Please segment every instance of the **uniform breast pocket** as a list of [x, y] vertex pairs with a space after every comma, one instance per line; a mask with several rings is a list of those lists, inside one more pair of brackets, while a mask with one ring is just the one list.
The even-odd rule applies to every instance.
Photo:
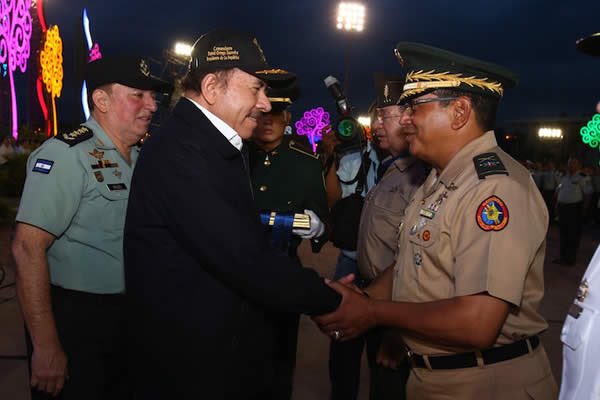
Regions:
[[[399, 188], [383, 188], [377, 192], [377, 196], [368, 196], [366, 201], [371, 202], [376, 207], [388, 213], [398, 215], [398, 214], [403, 215], [408, 203]], [[368, 195], [374, 194], [372, 190]]]
[[112, 201], [127, 200], [129, 193], [129, 186], [125, 183], [119, 182], [121, 183], [110, 183], [106, 184], [102, 183], [98, 183], [95, 188], [99, 195], [108, 201]]
[[571, 306], [571, 310], [567, 316], [561, 334], [561, 340], [564, 345], [563, 350], [563, 370], [562, 379], [561, 398], [576, 398], [570, 394], [581, 391], [582, 382], [583, 378], [590, 369], [596, 368], [595, 360], [598, 358], [594, 355], [598, 336], [600, 320], [598, 317], [598, 311], [583, 303], [576, 303]]
[[[561, 334], [561, 341], [572, 350], [576, 351], [581, 346], [588, 342], [590, 331], [594, 323], [598, 324], [598, 311], [595, 310], [583, 303], [577, 303], [572, 305], [572, 309], [576, 307], [578, 315], [577, 319], [570, 313], [566, 318]], [[577, 307], [581, 307], [578, 310]]]
[[94, 225], [99, 230], [106, 232], [114, 231], [119, 232], [123, 230], [129, 192], [129, 186], [124, 183], [106, 184], [98, 183], [94, 189], [90, 200], [86, 202], [86, 205], [88, 217], [94, 220]]

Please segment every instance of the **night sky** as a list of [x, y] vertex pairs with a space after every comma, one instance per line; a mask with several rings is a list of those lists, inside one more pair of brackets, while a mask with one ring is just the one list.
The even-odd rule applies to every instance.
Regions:
[[594, 0], [497, 0], [459, 1], [437, 0], [422, 1], [378, 0], [367, 1], [367, 19], [365, 31], [359, 34], [343, 33], [335, 29], [336, 0], [233, 1], [95, 0], [45, 0], [46, 21], [60, 26], [64, 42], [66, 85], [58, 105], [60, 115], [74, 106], [78, 89], [68, 81], [72, 75], [75, 27], [84, 7], [88, 9], [94, 42], [99, 42], [103, 53], [133, 53], [160, 58], [164, 49], [169, 48], [178, 40], [192, 42], [203, 33], [217, 27], [230, 27], [255, 33], [271, 66], [289, 69], [299, 75], [303, 96], [292, 109], [297, 117], [302, 110], [321, 105], [334, 112], [334, 103], [323, 83], [323, 78], [331, 74], [344, 81], [345, 47], [349, 61], [348, 98], [362, 113], [374, 97], [372, 74], [376, 71], [402, 72], [392, 53], [397, 41], [421, 42], [507, 66], [521, 75], [518, 87], [507, 93], [500, 109], [499, 120], [545, 117], [556, 117], [563, 112], [573, 116], [592, 113], [600, 97], [600, 58], [588, 57], [575, 50], [575, 40], [600, 30], [600, 1]]

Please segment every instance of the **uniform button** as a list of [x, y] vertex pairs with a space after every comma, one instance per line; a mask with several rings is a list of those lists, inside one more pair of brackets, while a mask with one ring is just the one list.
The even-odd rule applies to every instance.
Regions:
[[265, 185], [261, 185], [259, 189], [262, 193], [263, 192], [267, 191], [267, 186]]
[[271, 164], [270, 159], [269, 161], [268, 159], [264, 161], [264, 165], [266, 166], [270, 166]]

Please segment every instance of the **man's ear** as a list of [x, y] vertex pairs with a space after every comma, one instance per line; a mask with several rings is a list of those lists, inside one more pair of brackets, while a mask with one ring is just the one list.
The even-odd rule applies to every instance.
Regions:
[[222, 87], [222, 83], [214, 73], [209, 73], [203, 78], [200, 84], [201, 93], [206, 102], [210, 105], [213, 105], [216, 101], [218, 97], [220, 91]]
[[284, 121], [286, 125], [289, 125], [290, 121], [291, 121], [292, 115], [290, 111], [286, 110], [284, 110]]
[[473, 111], [471, 102], [467, 97], [461, 96], [454, 100], [452, 106], [452, 121], [451, 126], [453, 130], [459, 130], [465, 126], [468, 122], [470, 118]]
[[101, 112], [105, 114], [108, 110], [109, 104], [109, 93], [102, 89], [95, 89], [92, 94], [92, 100], [96, 109]]

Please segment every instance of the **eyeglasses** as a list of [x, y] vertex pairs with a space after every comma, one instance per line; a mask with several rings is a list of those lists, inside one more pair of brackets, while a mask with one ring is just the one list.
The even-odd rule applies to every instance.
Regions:
[[458, 97], [433, 97], [431, 98], [417, 99], [413, 99], [409, 100], [405, 103], [402, 105], [407, 109], [405, 110], [410, 110], [412, 112], [416, 111], [415, 110], [416, 106], [432, 102], [441, 101], [439, 102], [445, 101], [449, 101], [454, 100]]

